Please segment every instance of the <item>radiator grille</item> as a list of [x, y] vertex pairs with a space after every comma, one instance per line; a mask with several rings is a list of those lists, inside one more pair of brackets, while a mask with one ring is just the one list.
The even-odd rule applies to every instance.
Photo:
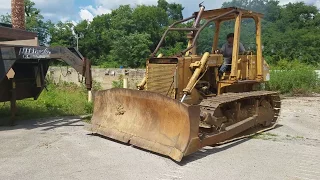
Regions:
[[162, 94], [163, 95], [173, 98], [175, 97], [174, 84], [174, 75], [176, 68], [176, 64], [150, 64], [148, 65], [147, 74], [147, 90], [150, 91]]

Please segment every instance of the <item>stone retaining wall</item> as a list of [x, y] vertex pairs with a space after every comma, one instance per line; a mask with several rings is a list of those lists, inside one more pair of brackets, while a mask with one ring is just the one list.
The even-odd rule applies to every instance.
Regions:
[[[118, 81], [121, 76], [128, 78], [128, 82], [129, 82], [128, 86], [133, 89], [137, 86], [135, 85], [140, 82], [144, 76], [146, 70], [142, 69], [112, 69], [96, 68], [92, 68], [92, 72], [93, 80], [101, 85], [103, 89], [108, 89], [112, 88], [112, 82], [114, 81]], [[64, 67], [50, 67], [48, 72], [48, 76], [53, 79], [53, 81], [57, 83], [60, 82], [71, 82], [79, 85], [82, 79], [82, 76], [77, 73], [73, 68], [69, 67], [70, 68]]]
[[[129, 83], [128, 85], [130, 89], [134, 89], [136, 88], [136, 84], [140, 82], [144, 76], [145, 74], [145, 69], [112, 69], [96, 68], [92, 68], [92, 70], [93, 80], [101, 85], [103, 89], [108, 89], [112, 88], [112, 82], [114, 81], [118, 81], [120, 76], [123, 76], [127, 78]], [[78, 84], [80, 84], [79, 79], [81, 82], [81, 75], [78, 75], [78, 74], [73, 68], [69, 67], [70, 68], [64, 67], [50, 67], [49, 69], [48, 76], [52, 77], [55, 83], [56, 82], [72, 82]], [[319, 79], [320, 77], [320, 70], [315, 71], [319, 74]]]

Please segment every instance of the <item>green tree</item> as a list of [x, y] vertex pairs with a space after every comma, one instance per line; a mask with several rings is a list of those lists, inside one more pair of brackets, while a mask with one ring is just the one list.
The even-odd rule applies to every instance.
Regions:
[[166, 0], [158, 0], [158, 5], [157, 6], [162, 9], [166, 11], [167, 12], [169, 4]]
[[162, 9], [166, 12], [168, 17], [170, 18], [168, 19], [174, 20], [178, 20], [183, 19], [183, 15], [182, 12], [184, 9], [184, 8], [181, 4], [171, 3], [170, 4], [165, 0], [158, 0], [158, 4], [157, 6]]
[[138, 33], [134, 33], [127, 36], [121, 37], [119, 38], [113, 43], [112, 48], [108, 57], [109, 62], [115, 62], [119, 65], [121, 65], [125, 67], [129, 67], [134, 68], [141, 67], [145, 65], [146, 59], [150, 54], [150, 50], [149, 47], [152, 42], [150, 40], [150, 35], [143, 33], [145, 34]]
[[182, 11], [184, 10], [184, 9], [181, 4], [180, 4], [173, 3], [169, 4], [168, 8], [167, 12], [168, 11], [169, 18], [171, 18], [173, 20], [178, 20], [183, 19]]
[[149, 48], [151, 50], [155, 48], [156, 44], [160, 39], [164, 30], [165, 29], [163, 28], [168, 26], [168, 18], [166, 12], [162, 9], [155, 6], [150, 6], [143, 5], [139, 6], [134, 10], [132, 15], [135, 26], [136, 31], [140, 33], [145, 33], [149, 34], [151, 39], [149, 39], [153, 42]]
[[136, 26], [133, 19], [133, 9], [129, 6], [131, 5], [122, 5], [117, 9], [113, 10], [111, 13], [111, 18], [110, 20], [111, 26], [110, 28], [118, 31], [119, 34], [127, 34], [134, 33], [136, 28], [135, 26]]
[[76, 46], [75, 41], [75, 36], [73, 33], [73, 29], [74, 25], [70, 22], [62, 23], [61, 21], [56, 24], [57, 25], [52, 25], [49, 30], [51, 37], [51, 46], [59, 46], [74, 47]]
[[319, 63], [320, 52], [319, 41], [320, 36], [318, 35], [319, 21], [318, 19], [320, 15], [318, 9], [314, 6], [307, 5], [302, 2], [296, 3], [290, 3], [281, 8], [280, 16], [276, 21], [267, 23], [267, 28], [264, 29], [265, 36], [266, 49], [265, 53], [272, 58], [272, 61], [277, 61], [283, 58], [286, 58], [292, 60], [298, 59], [299, 60], [308, 63], [315, 64]]
[[199, 38], [197, 42], [197, 53], [200, 54], [206, 52], [211, 52], [212, 48], [213, 40], [215, 29], [215, 25], [216, 24], [212, 23], [206, 27], [200, 34]]
[[112, 41], [117, 38], [118, 32], [114, 32], [111, 28], [111, 14], [103, 14], [105, 15], [96, 16], [91, 23], [86, 21], [82, 21], [75, 26], [74, 30], [77, 35], [81, 35], [83, 37], [79, 41], [79, 50], [87, 57], [92, 61], [94, 65], [98, 65], [104, 63], [102, 62], [107, 61], [107, 56], [111, 49]]
[[39, 40], [41, 45], [45, 45], [48, 44], [49, 38], [49, 34], [50, 36], [48, 29], [52, 23], [50, 22], [52, 21], [44, 21], [44, 17], [41, 15], [41, 11], [39, 9], [35, 8], [35, 4], [33, 1], [29, 0], [25, 0], [25, 4], [26, 22], [26, 30], [36, 32], [38, 33], [38, 38]]
[[3, 23], [10, 24], [11, 22], [11, 15], [7, 13], [6, 15], [1, 15], [0, 18], [0, 22]]

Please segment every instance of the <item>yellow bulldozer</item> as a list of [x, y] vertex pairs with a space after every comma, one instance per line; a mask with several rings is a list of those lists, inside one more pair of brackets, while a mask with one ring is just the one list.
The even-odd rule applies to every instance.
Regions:
[[[199, 10], [190, 17], [174, 23], [167, 29], [155, 50], [147, 61], [145, 77], [136, 90], [124, 89], [113, 89], [96, 92], [94, 102], [94, 111], [92, 119], [92, 132], [104, 136], [170, 157], [174, 160], [180, 162], [182, 158], [196, 152], [203, 147], [226, 143], [272, 129], [276, 126], [281, 104], [279, 93], [259, 90], [259, 86], [264, 82], [269, 80], [269, 68], [262, 55], [261, 34], [261, 22], [263, 14], [234, 7], [212, 10], [207, 10], [201, 5]], [[234, 39], [231, 64], [227, 64], [231, 69], [219, 76], [219, 70], [224, 62], [224, 57], [218, 49], [219, 34], [221, 22], [234, 20], [235, 24], [234, 31]], [[166, 57], [158, 52], [170, 31], [187, 31], [188, 44], [185, 50], [173, 56]], [[239, 53], [241, 21], [248, 18], [253, 19], [256, 25], [256, 51]], [[215, 23], [212, 51], [201, 54], [197, 54], [197, 40], [201, 32], [211, 23]], [[176, 25], [193, 20], [192, 27], [180, 28]]]

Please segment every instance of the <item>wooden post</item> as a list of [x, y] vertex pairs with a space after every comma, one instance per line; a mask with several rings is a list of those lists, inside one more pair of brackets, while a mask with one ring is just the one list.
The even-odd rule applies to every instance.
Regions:
[[14, 125], [16, 112], [16, 83], [14, 78], [12, 78], [11, 81], [12, 86], [11, 93], [11, 100], [10, 104], [11, 108], [11, 125]]
[[88, 102], [92, 102], [92, 91], [90, 90], [88, 90]]
[[242, 12], [239, 12], [239, 13], [236, 18], [235, 24], [234, 39], [233, 49], [232, 62], [232, 67], [231, 71], [230, 80], [235, 80], [237, 79], [238, 69], [238, 58], [239, 50], [240, 36], [241, 22], [242, 16]]
[[123, 81], [123, 88], [128, 89], [128, 78], [124, 78]]
[[85, 58], [84, 59], [84, 65], [85, 63], [84, 70], [85, 82], [87, 90], [88, 90], [88, 102], [92, 102], [92, 75], [91, 64], [90, 60], [89, 60]]

